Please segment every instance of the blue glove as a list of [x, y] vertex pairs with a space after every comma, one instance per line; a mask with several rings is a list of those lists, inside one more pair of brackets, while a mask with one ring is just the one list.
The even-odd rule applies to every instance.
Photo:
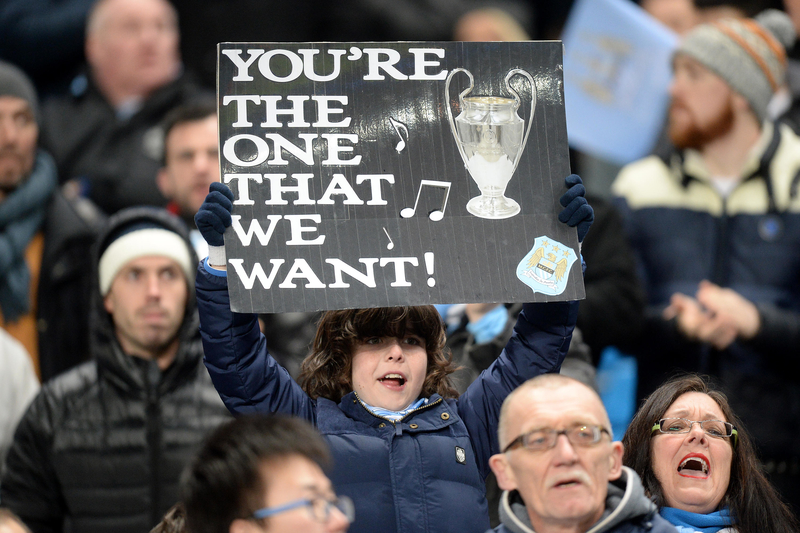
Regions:
[[585, 189], [579, 176], [575, 174], [571, 174], [565, 179], [565, 183], [568, 189], [560, 199], [560, 203], [564, 208], [558, 215], [559, 221], [566, 224], [571, 227], [577, 227], [578, 242], [582, 242], [594, 219], [594, 211], [585, 198]]
[[234, 196], [231, 190], [225, 185], [219, 182], [213, 182], [209, 188], [209, 193], [194, 218], [196, 226], [207, 243], [211, 246], [224, 246], [223, 236], [226, 228], [231, 226], [232, 222], [231, 214]]

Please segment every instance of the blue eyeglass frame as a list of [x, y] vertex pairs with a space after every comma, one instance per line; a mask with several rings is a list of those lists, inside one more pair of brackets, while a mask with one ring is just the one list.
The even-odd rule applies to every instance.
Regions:
[[278, 506], [270, 508], [264, 508], [256, 510], [252, 515], [253, 518], [262, 519], [301, 507], [313, 507], [314, 502], [318, 499], [322, 499], [326, 501], [328, 505], [328, 518], [330, 514], [330, 508], [335, 508], [341, 512], [351, 523], [354, 519], [353, 512], [353, 503], [349, 498], [342, 496], [336, 498], [335, 502], [347, 502], [345, 505], [350, 508], [345, 510], [336, 505], [333, 501], [327, 500], [324, 498], [305, 498], [297, 500]]
[[276, 507], [259, 509], [254, 512], [252, 516], [257, 519], [262, 519], [287, 511], [300, 507], [313, 505], [313, 500], [306, 498], [287, 503]]

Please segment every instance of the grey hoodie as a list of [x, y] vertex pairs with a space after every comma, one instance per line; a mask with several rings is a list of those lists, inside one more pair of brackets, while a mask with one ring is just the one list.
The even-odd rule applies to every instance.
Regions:
[[[653, 533], [676, 533], [675, 528], [657, 514], [655, 504], [646, 496], [639, 477], [634, 471], [627, 467], [623, 467], [620, 478], [609, 483], [605, 510], [601, 518], [585, 533], [636, 532], [649, 531]], [[499, 533], [534, 533], [525, 505], [517, 491], [504, 491], [500, 499], [499, 514], [502, 524], [494, 530]]]

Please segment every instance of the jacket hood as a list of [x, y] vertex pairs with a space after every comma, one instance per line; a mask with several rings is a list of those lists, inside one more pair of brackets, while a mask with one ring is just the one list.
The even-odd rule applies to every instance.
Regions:
[[[653, 502], [646, 496], [639, 477], [632, 469], [623, 466], [620, 478], [609, 483], [605, 509], [601, 519], [590, 528], [586, 533], [601, 533], [611, 531], [617, 526], [624, 522], [655, 513], [657, 508]], [[500, 520], [507, 530], [514, 533], [535, 533], [531, 524], [525, 505], [517, 491], [504, 491], [501, 497], [499, 509]]]
[[135, 207], [123, 210], [111, 217], [96, 241], [92, 253], [92, 289], [90, 332], [90, 350], [99, 367], [116, 386], [129, 390], [147, 390], [157, 385], [159, 392], [170, 390], [183, 380], [184, 373], [196, 371], [199, 360], [202, 356], [195, 295], [194, 290], [189, 290], [184, 318], [178, 332], [180, 344], [174, 363], [165, 372], [159, 372], [154, 361], [148, 361], [138, 357], [125, 355], [116, 338], [112, 317], [105, 309], [99, 286], [99, 267], [100, 250], [104, 250], [109, 239], [123, 226], [140, 223], [152, 223], [174, 232], [185, 242], [194, 265], [198, 262], [185, 225], [179, 218], [162, 209], [150, 207]]

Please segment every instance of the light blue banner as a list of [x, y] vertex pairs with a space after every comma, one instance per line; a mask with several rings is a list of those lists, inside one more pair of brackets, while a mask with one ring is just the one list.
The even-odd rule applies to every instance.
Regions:
[[574, 7], [563, 34], [566, 117], [570, 147], [620, 165], [643, 157], [651, 151], [664, 125], [669, 101], [668, 88], [671, 78], [671, 55], [678, 42], [677, 35], [654, 19], [630, 0], [579, 0]]

